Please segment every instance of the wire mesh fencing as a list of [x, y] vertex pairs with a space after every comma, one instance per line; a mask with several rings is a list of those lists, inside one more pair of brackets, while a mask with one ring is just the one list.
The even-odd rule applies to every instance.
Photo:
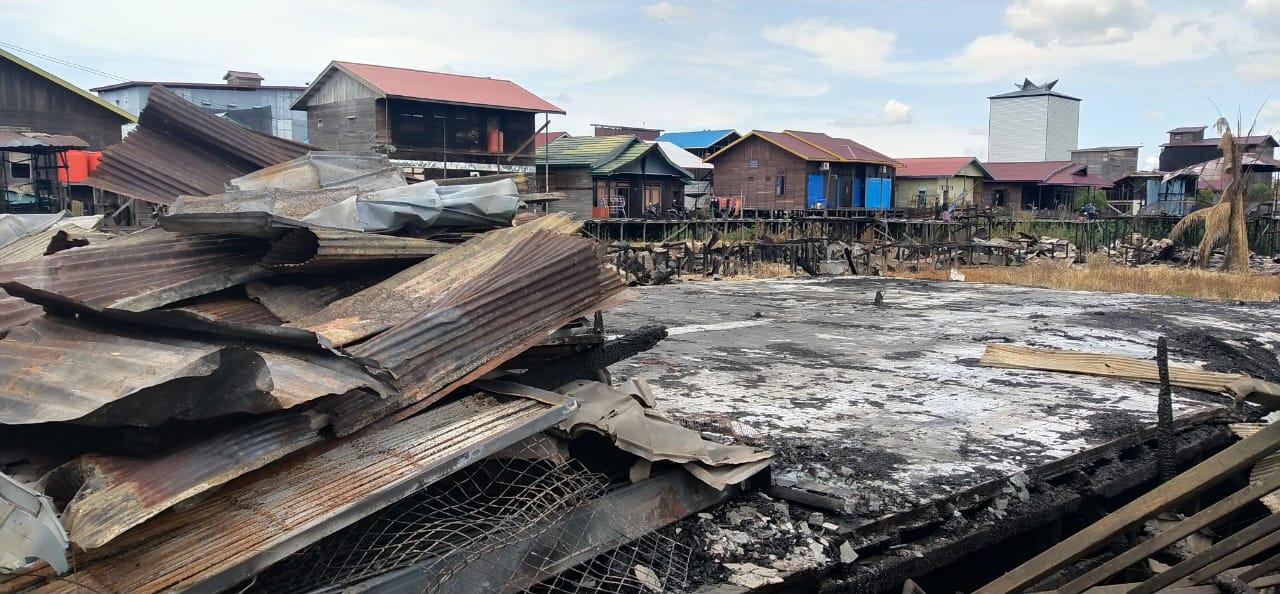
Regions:
[[396, 577], [409, 588], [394, 590], [430, 593], [496, 592], [641, 594], [684, 591], [691, 549], [664, 531], [652, 531], [610, 502], [608, 479], [571, 460], [547, 454], [545, 441], [539, 448], [529, 443], [471, 466], [316, 543], [270, 567], [244, 586], [244, 592], [283, 593], [338, 592], [349, 586]]

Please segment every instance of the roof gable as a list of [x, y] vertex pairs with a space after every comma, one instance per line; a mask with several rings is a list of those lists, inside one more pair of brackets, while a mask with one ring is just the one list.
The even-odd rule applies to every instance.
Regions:
[[545, 145], [545, 155], [539, 155], [538, 163], [553, 166], [577, 166], [596, 167], [614, 158], [634, 143], [639, 142], [634, 136], [624, 135], [612, 136], [564, 136], [556, 139]]
[[138, 120], [136, 116], [77, 86], [3, 49], [0, 49], [0, 58], [6, 59], [21, 68], [25, 69], [50, 82], [69, 91], [125, 120], [130, 123], [136, 123]]
[[1054, 91], [1053, 89], [1059, 81], [1055, 80], [1050, 82], [1038, 85], [1032, 82], [1027, 78], [1021, 83], [1014, 84], [1017, 90], [1001, 94], [990, 96], [989, 99], [998, 99], [1019, 97], [1050, 96], [1062, 98], [1077, 101], [1081, 101], [1080, 99]]
[[509, 80], [340, 61], [332, 61], [313, 84], [295, 101], [295, 106], [304, 105], [317, 88], [327, 83], [330, 71], [337, 70], [345, 73], [383, 98], [389, 97], [464, 105], [485, 106], [514, 110], [563, 114], [563, 110]]
[[[692, 174], [674, 163], [661, 149], [657, 144], [637, 140], [629, 145], [624, 150], [606, 162], [595, 167], [590, 171], [594, 175], [609, 175], [617, 173], [644, 173], [644, 164], [650, 157], [656, 157], [662, 166], [659, 170], [648, 170], [649, 174], [660, 175], [670, 173], [686, 179], [692, 179]], [[664, 167], [668, 171], [661, 171]]]
[[898, 158], [899, 165], [896, 172], [896, 177], [955, 177], [967, 173], [974, 176], [990, 178], [990, 174], [975, 157], [962, 156], [956, 157]]
[[864, 162], [884, 164], [895, 164], [894, 160], [887, 156], [866, 146], [846, 138], [833, 137], [824, 133], [787, 130], [784, 133], [817, 147], [828, 153], [836, 156], [840, 161]]
[[1064, 170], [1077, 170], [1086, 167], [1081, 164], [1068, 161], [1031, 161], [1027, 162], [986, 162], [984, 166], [996, 182], [1011, 182], [1044, 183], [1052, 176]]

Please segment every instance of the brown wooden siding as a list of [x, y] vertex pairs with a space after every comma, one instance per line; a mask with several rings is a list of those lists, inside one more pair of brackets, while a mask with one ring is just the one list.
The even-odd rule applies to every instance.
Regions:
[[[768, 142], [753, 136], [728, 149], [714, 160], [714, 185], [716, 197], [742, 197], [745, 209], [803, 209], [805, 201], [805, 176], [810, 167], [808, 162]], [[785, 177], [782, 196], [776, 196], [776, 178], [779, 174]], [[750, 161], [756, 161], [757, 167], [749, 167]]]
[[86, 141], [91, 148], [98, 149], [122, 141], [121, 127], [126, 120], [101, 106], [19, 66], [5, 59], [0, 59], [0, 126], [23, 128], [37, 132], [74, 135]]
[[375, 107], [375, 101], [371, 99], [357, 99], [311, 106], [308, 111], [308, 136], [310, 144], [328, 150], [359, 151], [372, 151], [380, 147], [376, 130], [377, 111]]

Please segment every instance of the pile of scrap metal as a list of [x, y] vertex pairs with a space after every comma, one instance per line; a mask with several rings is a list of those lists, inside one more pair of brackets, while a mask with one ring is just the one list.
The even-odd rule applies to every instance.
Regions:
[[[717, 444], [660, 416], [645, 385], [608, 386], [606, 365], [654, 346], [666, 330], [647, 328], [607, 341], [597, 312], [623, 291], [625, 283], [568, 215], [547, 215], [512, 226], [520, 197], [511, 178], [477, 178], [466, 184], [408, 183], [383, 157], [312, 153], [233, 179], [221, 194], [177, 197], [156, 228], [0, 266], [0, 376], [0, 568], [0, 591], [129, 592], [244, 590], [282, 560], [312, 577], [309, 590], [406, 579], [417, 591], [484, 583], [483, 591], [521, 590], [581, 569], [594, 555], [631, 546], [654, 530], [717, 502], [768, 465], [772, 454], [745, 446]], [[493, 525], [522, 528], [478, 531], [481, 523], [443, 531], [426, 516], [415, 524], [399, 514], [441, 480], [455, 488], [461, 471], [517, 458], [526, 470], [499, 472], [512, 487], [552, 475], [527, 469], [572, 464], [578, 474], [555, 474], [597, 486], [568, 508], [548, 506], [538, 490], [472, 493]], [[324, 545], [374, 525], [420, 556], [368, 554], [336, 571]], [[590, 579], [630, 580], [642, 590], [676, 589], [679, 578], [650, 559]], [[561, 547], [543, 541], [556, 525]], [[514, 542], [524, 543], [529, 555], [514, 555]]]

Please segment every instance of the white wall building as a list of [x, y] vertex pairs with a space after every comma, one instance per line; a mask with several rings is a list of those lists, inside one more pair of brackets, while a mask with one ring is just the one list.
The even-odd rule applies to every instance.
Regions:
[[1071, 151], [1078, 148], [1079, 117], [1081, 100], [1052, 90], [1057, 80], [1038, 86], [1027, 79], [1015, 91], [990, 97], [988, 162], [1061, 161], [1069, 160]]

